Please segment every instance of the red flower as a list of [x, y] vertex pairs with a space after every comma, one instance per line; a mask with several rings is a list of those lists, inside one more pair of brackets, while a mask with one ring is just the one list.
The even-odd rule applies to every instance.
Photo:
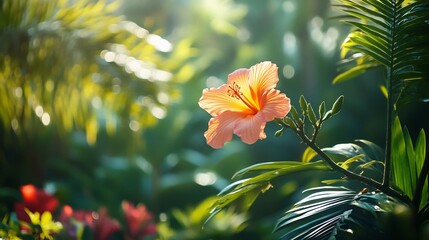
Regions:
[[147, 209], [145, 205], [141, 204], [135, 206], [131, 203], [127, 201], [122, 201], [122, 208], [124, 213], [128, 228], [128, 237], [131, 239], [138, 239], [144, 236], [152, 235], [156, 233], [156, 226], [153, 220], [153, 216]]
[[48, 193], [41, 189], [36, 188], [33, 184], [30, 184], [21, 186], [20, 190], [22, 195], [22, 202], [18, 202], [14, 205], [17, 216], [19, 220], [24, 221], [30, 223], [30, 219], [28, 215], [25, 211], [25, 207], [26, 208], [33, 213], [37, 212], [41, 214], [46, 211], [53, 213], [58, 205], [58, 199], [54, 196]]
[[67, 232], [68, 236], [75, 236], [77, 235], [75, 227], [72, 220], [80, 222], [88, 226], [92, 229], [94, 236], [94, 240], [105, 240], [109, 238], [113, 234], [120, 230], [120, 225], [118, 221], [109, 217], [106, 208], [102, 208], [97, 212], [85, 211], [81, 210], [75, 211], [69, 206], [67, 205], [63, 207], [60, 218], [62, 223], [65, 225]]

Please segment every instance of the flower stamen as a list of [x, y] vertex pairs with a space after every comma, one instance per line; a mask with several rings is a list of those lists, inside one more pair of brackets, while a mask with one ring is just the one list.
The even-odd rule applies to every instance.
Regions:
[[233, 82], [232, 85], [228, 85], [228, 91], [227, 91], [229, 96], [241, 101], [254, 112], [256, 113], [259, 111], [258, 108], [251, 104], [244, 94], [241, 92], [240, 87], [236, 82]]

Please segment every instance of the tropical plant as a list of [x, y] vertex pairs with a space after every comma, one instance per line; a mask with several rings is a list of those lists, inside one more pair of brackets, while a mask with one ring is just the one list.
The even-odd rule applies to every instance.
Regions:
[[[67, 149], [71, 134], [83, 132], [87, 144], [94, 145], [98, 135], [103, 134], [110, 136], [120, 133], [134, 140], [130, 147], [141, 146], [140, 134], [166, 116], [168, 105], [179, 98], [178, 85], [189, 80], [189, 75], [174, 75], [188, 59], [191, 48], [189, 41], [178, 41], [179, 47], [175, 48], [169, 41], [126, 19], [119, 13], [120, 1], [70, 1], [66, 0], [50, 1], [39, 0], [23, 1], [6, 1], [0, 1], [0, 38], [2, 43], [0, 49], [0, 130], [2, 138], [0, 142], [2, 176], [0, 181], [16, 182], [43, 181], [41, 162], [47, 161], [46, 143], [56, 142], [56, 151]], [[22, 174], [20, 181], [10, 173], [30, 169], [31, 173]]]
[[[281, 233], [281, 239], [424, 239], [428, 237], [429, 206], [428, 197], [428, 186], [429, 158], [427, 153], [426, 132], [422, 129], [415, 142], [406, 127], [402, 126], [398, 112], [400, 108], [414, 104], [418, 101], [427, 103], [429, 76], [429, 34], [429, 5], [428, 1], [376, 0], [340, 0], [340, 4], [334, 5], [347, 14], [338, 18], [353, 26], [342, 46], [342, 55], [344, 62], [349, 68], [335, 78], [334, 83], [345, 81], [376, 67], [384, 70], [385, 80], [381, 89], [387, 98], [386, 127], [386, 144], [384, 152], [375, 144], [366, 140], [359, 140], [355, 143], [339, 144], [329, 148], [320, 148], [317, 141], [323, 123], [339, 113], [344, 97], [340, 96], [328, 111], [324, 101], [319, 106], [317, 114], [311, 104], [302, 96], [299, 100], [299, 111], [292, 106], [288, 116], [274, 120], [282, 127], [276, 132], [276, 136], [280, 136], [287, 130], [296, 133], [302, 142], [309, 146], [302, 156], [302, 161], [289, 161], [260, 163], [239, 171], [233, 178], [251, 174], [254, 175], [234, 182], [219, 193], [219, 197], [212, 207], [207, 221], [216, 214], [226, 208], [231, 207], [246, 211], [260, 194], [271, 188], [273, 179], [305, 171], [321, 171], [326, 173], [323, 183], [331, 185], [306, 190], [307, 197], [294, 204], [278, 221], [274, 231]], [[332, 180], [332, 172], [337, 173]]]

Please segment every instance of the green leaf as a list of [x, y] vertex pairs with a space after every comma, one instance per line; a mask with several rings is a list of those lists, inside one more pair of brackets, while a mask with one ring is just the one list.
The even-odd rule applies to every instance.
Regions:
[[362, 147], [363, 151], [366, 153], [369, 158], [374, 159], [379, 161], [383, 161], [384, 159], [384, 151], [381, 147], [374, 143], [370, 141], [363, 139], [358, 139], [354, 141], [358, 144], [358, 145]]
[[293, 106], [291, 106], [290, 113], [292, 116], [293, 120], [297, 122], [300, 121], [300, 118], [297, 111], [296, 110]]
[[259, 194], [264, 192], [271, 187], [270, 181], [275, 178], [288, 174], [291, 174], [306, 171], [321, 171], [332, 170], [324, 161], [319, 161], [306, 163], [291, 161], [284, 161], [282, 162], [271, 162], [256, 164], [241, 170], [234, 175], [233, 178], [253, 172], [263, 172], [253, 177], [239, 180], [227, 186], [219, 193], [220, 197], [216, 201], [210, 209], [206, 222], [210, 220], [215, 215], [228, 206], [236, 205], [242, 211], [246, 211], [253, 203]]
[[286, 118], [285, 116], [284, 121], [290, 128], [294, 129], [298, 128], [297, 127], [295, 123], [291, 118], [287, 117]]
[[326, 111], [326, 108], [325, 103], [323, 100], [322, 102], [319, 106], [319, 119], [322, 119]]
[[353, 163], [361, 159], [366, 155], [364, 154], [360, 154], [358, 155], [357, 155], [348, 159], [345, 161], [339, 164], [342, 167], [346, 169], [349, 169], [351, 163]]
[[324, 121], [328, 119], [332, 116], [332, 110], [328, 110], [325, 114], [322, 119]]
[[408, 160], [410, 175], [409, 173], [411, 184], [411, 188], [414, 195], [414, 193], [415, 187], [417, 182], [418, 174], [416, 167], [415, 155], [413, 143], [408, 130], [405, 126], [403, 132], [405, 143], [406, 152]]
[[360, 75], [368, 70], [369, 69], [378, 66], [377, 64], [365, 64], [363, 65], [358, 65], [352, 68], [351, 68], [344, 72], [336, 76], [332, 82], [334, 84], [340, 83], [353, 78]]
[[412, 198], [413, 194], [412, 181], [412, 177], [411, 175], [416, 173], [410, 172], [410, 166], [407, 154], [405, 140], [400, 121], [398, 117], [396, 117], [393, 124], [392, 129], [392, 151], [391, 155], [392, 161], [392, 169], [394, 184], [405, 193], [408, 197]]
[[307, 111], [307, 102], [304, 96], [302, 95], [301, 95], [299, 100], [299, 104], [303, 113], [305, 114]]
[[274, 135], [276, 136], [274, 137], [279, 137], [283, 135], [284, 129], [284, 127], [282, 127], [282, 128], [276, 131]]
[[[418, 174], [418, 176], [420, 176], [426, 156], [426, 147], [427, 149], [425, 131], [422, 129], [419, 134], [415, 145], [415, 157], [416, 167]], [[428, 182], [426, 177], [426, 179], [422, 191], [420, 203], [420, 210], [427, 203], [428, 199]]]
[[344, 167], [348, 169], [353, 172], [364, 175], [368, 177], [372, 178], [377, 181], [382, 179], [383, 169], [383, 153], [380, 147], [369, 141], [365, 140], [355, 140], [359, 144], [349, 143], [337, 144], [332, 147], [328, 148], [323, 148], [322, 151], [327, 154], [330, 158], [339, 164], [339, 165], [344, 164], [343, 168]]
[[340, 111], [344, 100], [344, 96], [342, 94], [334, 103], [331, 110], [332, 110], [332, 116], [336, 115]]
[[316, 116], [312, 107], [311, 104], [308, 104], [307, 107], [308, 112], [307, 115], [310, 121], [313, 125], [314, 126], [318, 125], [317, 124], [317, 121]]
[[307, 163], [311, 161], [316, 155], [317, 157], [317, 153], [310, 147], [307, 147], [304, 151], [302, 155], [301, 163], [302, 162], [303, 162]]
[[255, 177], [253, 178], [257, 178], [263, 176], [262, 179], [266, 180], [270, 180], [273, 178], [264, 178], [267, 177], [263, 174], [274, 172], [275, 177], [289, 173], [293, 173], [298, 171], [315, 170], [326, 170], [330, 169], [323, 161], [309, 162], [285, 161], [280, 161], [278, 162], [268, 162], [256, 164], [245, 168], [239, 171], [233, 175], [232, 179], [242, 176], [250, 172], [259, 171], [269, 171]]

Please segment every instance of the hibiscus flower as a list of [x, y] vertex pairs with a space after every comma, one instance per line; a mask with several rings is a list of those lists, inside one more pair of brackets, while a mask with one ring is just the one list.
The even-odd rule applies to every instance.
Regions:
[[267, 61], [255, 65], [248, 69], [239, 69], [228, 75], [227, 83], [217, 88], [204, 89], [201, 97], [199, 101], [199, 106], [208, 112], [212, 117], [208, 124], [208, 129], [204, 134], [208, 144], [214, 148], [222, 148], [224, 144], [232, 139], [232, 135], [235, 134], [240, 137], [242, 141], [248, 144], [253, 144], [259, 139], [265, 139], [266, 135], [264, 131], [266, 123], [277, 118], [283, 118], [289, 111], [291, 107], [290, 100], [286, 95], [275, 89], [278, 81], [278, 67], [272, 63]]

